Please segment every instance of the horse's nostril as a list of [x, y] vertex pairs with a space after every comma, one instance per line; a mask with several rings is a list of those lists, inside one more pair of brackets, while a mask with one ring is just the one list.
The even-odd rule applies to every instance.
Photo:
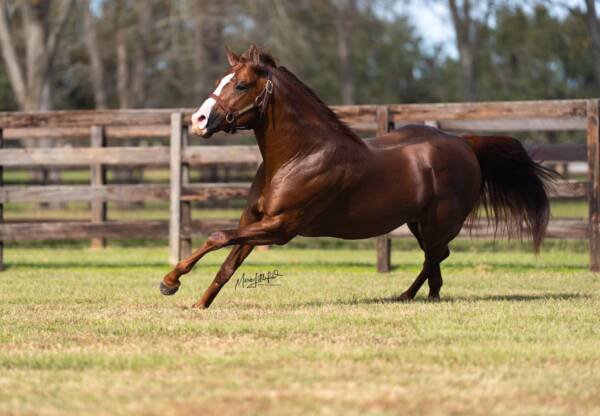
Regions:
[[197, 120], [198, 124], [199, 123], [203, 122], [206, 118], [204, 115], [201, 115]]

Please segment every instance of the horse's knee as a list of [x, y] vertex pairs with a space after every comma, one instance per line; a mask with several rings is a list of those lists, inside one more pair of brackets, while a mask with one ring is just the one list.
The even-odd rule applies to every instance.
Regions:
[[207, 240], [207, 243], [212, 246], [215, 246], [222, 245], [226, 244], [229, 239], [229, 235], [226, 232], [222, 231], [213, 231], [209, 236]]

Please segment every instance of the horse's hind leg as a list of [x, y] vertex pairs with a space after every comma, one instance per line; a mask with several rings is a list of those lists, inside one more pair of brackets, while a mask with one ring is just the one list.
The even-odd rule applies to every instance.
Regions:
[[430, 289], [429, 296], [430, 299], [439, 299], [439, 294], [443, 283], [440, 268], [440, 263], [450, 254], [447, 245], [439, 245], [441, 246], [430, 248], [425, 248], [425, 261], [422, 270], [415, 280], [407, 290], [400, 295], [400, 300], [412, 300], [415, 296], [426, 280], [428, 280]]
[[409, 228], [418, 240], [420, 246], [425, 253], [425, 260], [422, 271], [408, 289], [400, 296], [401, 300], [412, 300], [427, 279], [429, 283], [429, 299], [439, 299], [440, 290], [443, 283], [440, 268], [440, 263], [449, 256], [448, 243], [457, 235], [461, 228], [465, 218], [459, 202], [452, 199], [446, 199], [432, 205], [422, 223], [408, 223]]

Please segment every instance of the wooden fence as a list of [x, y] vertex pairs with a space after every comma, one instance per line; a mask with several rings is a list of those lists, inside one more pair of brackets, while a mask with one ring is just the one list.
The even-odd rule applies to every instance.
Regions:
[[[249, 183], [189, 183], [190, 166], [260, 163], [260, 154], [255, 146], [190, 146], [187, 131], [192, 110], [177, 109], [173, 110], [138, 110], [62, 111], [42, 113], [0, 113], [0, 186], [3, 167], [36, 167], [81, 166], [90, 167], [91, 185], [6, 186], [0, 187], [0, 261], [3, 241], [38, 239], [92, 238], [94, 246], [103, 246], [106, 238], [137, 237], [159, 238], [169, 235], [171, 263], [190, 252], [192, 233], [209, 233], [213, 229], [234, 227], [235, 221], [219, 220], [191, 220], [191, 205], [193, 201], [220, 200], [243, 197], [247, 194]], [[463, 132], [550, 131], [578, 130], [587, 131], [587, 144], [529, 146], [528, 151], [537, 160], [562, 162], [587, 161], [589, 166], [588, 182], [561, 182], [551, 196], [562, 198], [587, 198], [589, 202], [589, 221], [573, 220], [552, 220], [548, 232], [550, 238], [590, 238], [590, 269], [600, 271], [600, 154], [598, 112], [598, 100], [474, 103], [470, 104], [430, 104], [333, 107], [339, 116], [355, 130], [382, 133], [406, 123], [423, 123], [447, 130]], [[33, 222], [2, 222], [2, 204], [17, 202], [44, 202], [87, 201], [91, 203], [91, 221]], [[110, 201], [147, 201], [170, 200], [170, 221], [106, 221], [106, 203]], [[150, 184], [106, 185], [106, 166], [170, 166], [170, 185]], [[1, 149], [4, 140], [46, 138], [77, 139], [88, 137], [90, 146], [73, 148], [19, 148]], [[401, 228], [377, 239], [377, 268], [383, 272], [390, 269], [390, 237], [407, 235], [406, 228]], [[137, 147], [133, 146], [106, 147], [107, 139], [125, 139], [135, 137], [156, 138], [170, 136], [170, 146]], [[476, 237], [493, 235], [493, 230], [480, 222], [474, 229], [463, 231]]]

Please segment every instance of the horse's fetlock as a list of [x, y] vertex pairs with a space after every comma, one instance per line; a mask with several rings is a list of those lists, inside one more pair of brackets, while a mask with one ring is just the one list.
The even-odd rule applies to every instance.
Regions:
[[190, 272], [192, 267], [191, 265], [183, 263], [178, 263], [175, 268], [178, 274], [186, 274]]

